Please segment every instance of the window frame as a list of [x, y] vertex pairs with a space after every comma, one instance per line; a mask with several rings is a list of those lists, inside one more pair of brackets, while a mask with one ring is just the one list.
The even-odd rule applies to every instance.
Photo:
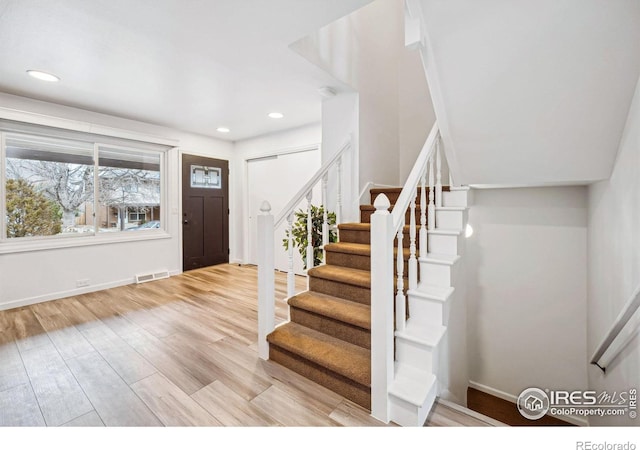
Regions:
[[[93, 232], [68, 234], [61, 234], [50, 236], [32, 236], [16, 238], [7, 238], [6, 205], [6, 184], [7, 180], [6, 167], [6, 151], [7, 135], [13, 135], [57, 137], [54, 133], [47, 134], [47, 126], [42, 126], [26, 123], [38, 129], [38, 132], [4, 130], [0, 128], [0, 209], [2, 213], [2, 219], [0, 223], [0, 254], [5, 254], [22, 252], [95, 245], [156, 239], [166, 239], [171, 237], [167, 230], [169, 203], [167, 188], [168, 184], [167, 162], [169, 150], [176, 148], [162, 144], [156, 144], [162, 147], [154, 150], [135, 147], [136, 141], [131, 141], [129, 145], [113, 144], [108, 142], [109, 136], [105, 136], [107, 142], [100, 140], [100, 136], [73, 130], [60, 129], [76, 134], [80, 141], [82, 136], [91, 138], [93, 145], [93, 163], [94, 175], [93, 209], [94, 219], [99, 202], [99, 149], [124, 150], [155, 155], [159, 157], [160, 186], [160, 228], [144, 230], [135, 233], [113, 232], [100, 232], [98, 222], [94, 220]], [[142, 146], [154, 142], [139, 141]]]

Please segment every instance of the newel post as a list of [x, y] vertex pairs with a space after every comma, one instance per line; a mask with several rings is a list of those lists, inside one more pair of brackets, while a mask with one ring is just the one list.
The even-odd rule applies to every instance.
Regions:
[[258, 245], [258, 347], [259, 357], [264, 360], [269, 360], [269, 345], [266, 338], [269, 333], [274, 330], [275, 324], [275, 301], [274, 292], [275, 286], [274, 281], [275, 277], [274, 270], [274, 218], [271, 212], [271, 206], [266, 200], [261, 205], [257, 223], [258, 231], [257, 241]]
[[375, 200], [374, 204], [376, 211], [371, 217], [371, 368], [371, 406], [372, 416], [386, 423], [389, 422], [389, 409], [388, 391], [393, 380], [394, 370], [394, 322], [393, 279], [394, 275], [393, 266], [393, 219], [388, 210], [390, 206], [389, 200], [384, 194], [380, 194]]

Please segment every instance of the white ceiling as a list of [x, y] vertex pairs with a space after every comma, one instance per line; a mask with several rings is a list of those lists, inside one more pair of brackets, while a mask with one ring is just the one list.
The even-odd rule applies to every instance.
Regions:
[[[0, 0], [0, 91], [234, 141], [319, 121], [321, 100], [317, 89], [326, 85], [344, 88], [322, 71], [288, 48], [291, 43], [372, 1], [370, 0]], [[26, 76], [27, 69], [37, 69], [54, 73], [62, 79], [60, 83], [43, 83]], [[266, 116], [271, 110], [285, 113], [285, 119], [273, 120]], [[223, 134], [216, 131], [219, 126], [230, 127], [231, 133]]]
[[640, 71], [640, 0], [482, 0], [420, 0], [431, 47], [428, 51], [430, 60], [429, 78], [439, 80], [439, 92], [434, 95], [436, 112], [441, 122], [445, 121], [446, 135], [458, 166], [458, 182], [468, 184], [517, 185], [578, 184], [609, 178]]

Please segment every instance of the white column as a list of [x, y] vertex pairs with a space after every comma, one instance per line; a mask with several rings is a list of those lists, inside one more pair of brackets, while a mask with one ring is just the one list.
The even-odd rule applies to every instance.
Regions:
[[257, 238], [258, 248], [258, 340], [258, 347], [259, 357], [264, 360], [269, 359], [269, 345], [266, 339], [267, 335], [272, 332], [275, 326], [275, 296], [274, 291], [275, 287], [274, 280], [274, 218], [271, 214], [271, 205], [265, 200], [260, 207], [261, 214], [258, 215], [258, 234]]
[[294, 265], [293, 256], [294, 252], [293, 243], [293, 236], [292, 232], [293, 224], [293, 213], [291, 213], [287, 216], [288, 228], [288, 261], [287, 284], [287, 296], [291, 297], [295, 295], [295, 280]]
[[314, 258], [313, 235], [313, 228], [312, 205], [312, 200], [313, 192], [309, 191], [306, 196], [307, 204], [307, 242], [308, 242], [306, 250], [306, 269], [308, 270], [314, 268]]
[[392, 217], [388, 210], [390, 206], [389, 199], [382, 193], [375, 199], [374, 204], [376, 211], [371, 217], [371, 412], [373, 417], [385, 423], [389, 422], [389, 408], [388, 391], [394, 376], [393, 276], [393, 230]]

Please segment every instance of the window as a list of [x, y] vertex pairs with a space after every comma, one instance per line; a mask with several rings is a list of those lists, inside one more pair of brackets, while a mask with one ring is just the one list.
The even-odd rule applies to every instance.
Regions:
[[[42, 238], [78, 236], [92, 236], [123, 231], [133, 227], [137, 229], [161, 229], [163, 164], [164, 150], [148, 149], [154, 146], [141, 143], [138, 146], [103, 144], [96, 141], [96, 136], [68, 132], [48, 137], [39, 133], [4, 132], [0, 129], [1, 152], [3, 161], [0, 179], [3, 187], [0, 201], [5, 212], [0, 241], [4, 242], [21, 238]], [[140, 227], [153, 220], [153, 226]]]

